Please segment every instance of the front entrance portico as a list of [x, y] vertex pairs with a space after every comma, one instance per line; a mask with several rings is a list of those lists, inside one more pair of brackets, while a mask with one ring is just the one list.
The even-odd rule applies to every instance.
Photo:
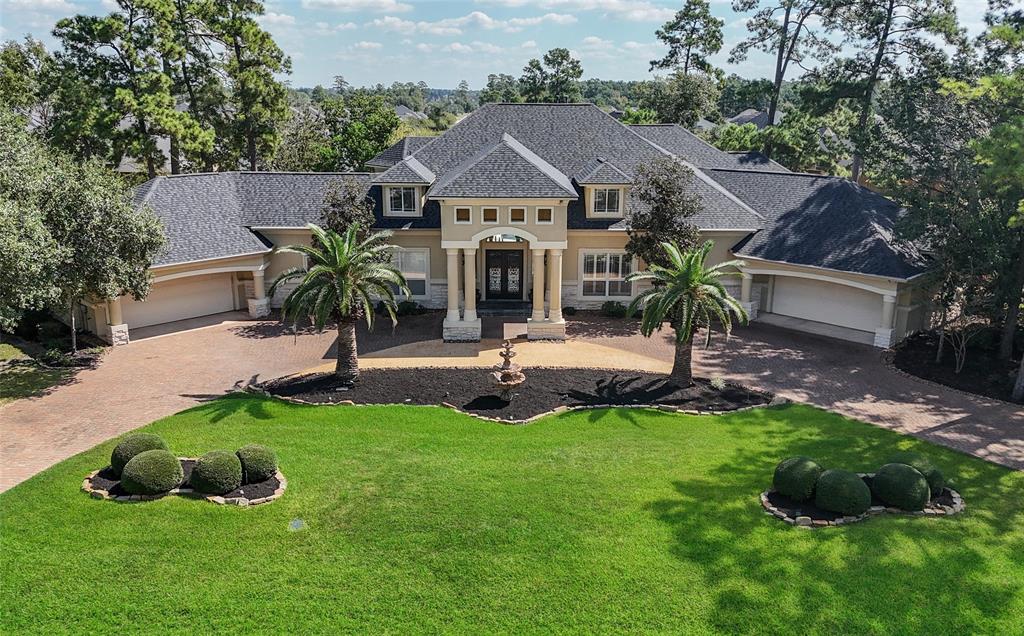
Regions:
[[[447, 312], [443, 327], [443, 340], [450, 342], [480, 341], [481, 321], [477, 315], [476, 304], [478, 294], [489, 300], [522, 300], [527, 290], [532, 289], [532, 311], [527, 323], [528, 339], [565, 339], [565, 323], [561, 311], [561, 258], [566, 241], [543, 241], [522, 227], [497, 227], [482, 230], [465, 241], [441, 241], [447, 257]], [[527, 250], [497, 249], [498, 242], [492, 242], [493, 237], [515, 237], [526, 243]], [[529, 252], [531, 285], [526, 285], [526, 252]], [[478, 258], [482, 269], [482, 285], [477, 279]], [[459, 289], [459, 275], [460, 263], [462, 270], [462, 294]], [[549, 300], [545, 304], [545, 290]]]

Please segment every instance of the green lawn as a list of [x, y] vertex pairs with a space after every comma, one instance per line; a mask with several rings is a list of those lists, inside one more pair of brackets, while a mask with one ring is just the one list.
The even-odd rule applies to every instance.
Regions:
[[29, 355], [13, 344], [7, 343], [0, 343], [0, 406], [21, 398], [40, 396], [54, 386], [64, 381], [73, 375], [73, 371], [69, 369], [48, 369], [32, 364], [18, 364], [7, 367], [2, 364], [7, 361], [18, 361], [28, 359]]
[[[132, 505], [92, 500], [78, 489], [85, 472], [104, 465], [114, 441], [79, 455], [0, 496], [0, 632], [13, 633], [211, 632], [322, 633], [345, 631], [519, 633], [641, 631], [684, 633], [1022, 633], [1024, 626], [1024, 475], [829, 413], [795, 405], [718, 417], [692, 417], [649, 411], [613, 410], [570, 413], [518, 428], [485, 423], [443, 409], [415, 407], [306, 407], [235, 395], [150, 424], [181, 455], [257, 442], [275, 447], [290, 486], [282, 500], [247, 510], [179, 498]], [[882, 517], [852, 526], [814, 531], [791, 528], [763, 514], [757, 499], [779, 458], [800, 453], [852, 470], [871, 470], [897, 446], [925, 450], [958, 484], [969, 510], [957, 519]], [[289, 531], [293, 519], [303, 519], [306, 529]]]

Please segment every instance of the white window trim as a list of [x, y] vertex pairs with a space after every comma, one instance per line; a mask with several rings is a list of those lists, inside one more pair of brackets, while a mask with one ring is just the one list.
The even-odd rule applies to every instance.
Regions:
[[[623, 211], [625, 196], [624, 188], [620, 187], [590, 187], [588, 194], [588, 215], [592, 217], [605, 217], [616, 218], [623, 217]], [[599, 212], [595, 211], [596, 193], [599, 190], [609, 191], [614, 190], [618, 192], [618, 210], [615, 212]]]
[[[482, 206], [480, 212], [481, 224], [486, 225], [496, 225], [500, 224], [501, 209], [496, 206]], [[486, 210], [495, 210], [495, 216], [494, 221], [487, 221], [485, 215]]]
[[[468, 225], [473, 223], [473, 208], [470, 206], [457, 206], [453, 208], [453, 220], [454, 224], [466, 224]], [[465, 221], [460, 221], [458, 218], [458, 210], [469, 210], [469, 220]]]
[[[584, 295], [583, 290], [585, 282], [591, 280], [621, 280], [619, 279], [610, 279], [606, 277], [603, 279], [585, 278], [584, 260], [586, 255], [591, 254], [597, 255], [604, 254], [617, 254], [626, 255], [625, 250], [593, 248], [582, 248], [578, 250], [578, 266], [577, 299], [581, 301], [590, 300], [630, 300], [635, 296], [636, 290], [636, 282], [630, 283], [630, 295], [608, 295], [606, 286], [606, 294], [602, 296], [588, 295]], [[637, 264], [636, 259], [634, 256], [630, 261], [631, 269], [631, 273], [637, 271]]]
[[[431, 294], [430, 289], [431, 285], [430, 272], [430, 247], [398, 247], [396, 251], [403, 252], [422, 252], [425, 256], [425, 270], [423, 279], [417, 278], [412, 280], [425, 280], [424, 290], [424, 294], [420, 295], [412, 294], [409, 298], [418, 300], [429, 299]], [[404, 294], [399, 294], [399, 302], [404, 298]]]
[[[553, 225], [555, 218], [555, 210], [553, 207], [545, 206], [541, 206], [536, 208], [535, 209], [535, 223], [538, 225]], [[540, 210], [548, 210], [552, 213], [549, 221], [540, 221]]]
[[[513, 206], [508, 208], [509, 222], [510, 225], [523, 225], [527, 224], [528, 220], [528, 208], [524, 206]], [[521, 221], [517, 221], [513, 219], [512, 212], [514, 210], [522, 210], [523, 216]]]
[[[390, 185], [384, 187], [384, 216], [389, 217], [402, 217], [409, 218], [422, 216], [422, 204], [420, 194], [420, 189], [418, 186], [402, 185]], [[402, 210], [396, 211], [391, 208], [391, 191], [397, 188], [403, 189], [411, 187], [414, 191], [415, 210], [411, 212]]]

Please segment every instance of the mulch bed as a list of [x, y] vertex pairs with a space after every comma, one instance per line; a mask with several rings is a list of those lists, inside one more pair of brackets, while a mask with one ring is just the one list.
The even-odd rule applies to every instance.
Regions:
[[258, 387], [272, 395], [321, 404], [355, 403], [360, 404], [407, 404], [435, 405], [446, 403], [473, 414], [509, 421], [520, 421], [563, 407], [610, 405], [664, 405], [686, 410], [722, 412], [769, 404], [771, 395], [728, 384], [720, 390], [713, 387], [708, 379], [696, 379], [694, 386], [682, 388], [668, 382], [664, 375], [644, 372], [577, 368], [539, 368], [523, 369], [527, 379], [517, 390], [511, 402], [502, 401], [490, 381], [490, 369], [422, 368], [372, 369], [361, 371], [359, 380], [354, 387], [343, 387], [330, 372], [295, 376], [267, 382]]
[[[251, 484], [244, 484], [228, 493], [218, 496], [226, 500], [233, 500], [232, 502], [241, 505], [260, 503], [274, 499], [287, 483], [278, 474], [265, 481]], [[119, 478], [114, 475], [109, 466], [86, 478], [83, 489], [90, 493], [95, 492], [106, 493], [101, 498], [113, 499], [132, 496], [122, 488]], [[196, 463], [196, 459], [184, 458], [180, 460], [184, 475], [183, 479], [177, 488], [165, 494], [192, 495], [209, 499], [210, 496], [193, 491], [189, 483], [192, 471]], [[164, 495], [148, 496], [151, 500]]]
[[895, 367], [914, 376], [970, 393], [1010, 402], [1014, 379], [1019, 365], [1011, 361], [999, 360], [995, 351], [987, 348], [973, 348], [969, 350], [965, 366], [958, 375], [955, 371], [955, 358], [952, 347], [947, 343], [942, 361], [936, 365], [934, 361], [939, 337], [933, 333], [921, 333], [906, 339], [894, 349], [892, 362]]
[[[906, 511], [888, 506], [872, 494], [871, 506], [867, 512], [858, 516], [847, 516], [818, 508], [813, 501], [798, 502], [774, 490], [767, 491], [761, 495], [762, 504], [768, 512], [790, 524], [806, 527], [836, 526], [863, 520], [874, 515], [889, 513], [925, 515], [947, 515], [959, 513], [963, 508], [963, 501], [959, 494], [945, 486], [939, 494], [931, 499], [923, 511], [917, 512]], [[861, 477], [870, 489], [873, 474], [866, 474]]]

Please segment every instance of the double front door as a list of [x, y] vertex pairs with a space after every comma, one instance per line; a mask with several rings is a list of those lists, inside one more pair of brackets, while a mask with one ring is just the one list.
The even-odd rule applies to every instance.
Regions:
[[487, 250], [485, 258], [486, 264], [486, 300], [522, 300], [523, 270], [523, 252], [518, 250]]

